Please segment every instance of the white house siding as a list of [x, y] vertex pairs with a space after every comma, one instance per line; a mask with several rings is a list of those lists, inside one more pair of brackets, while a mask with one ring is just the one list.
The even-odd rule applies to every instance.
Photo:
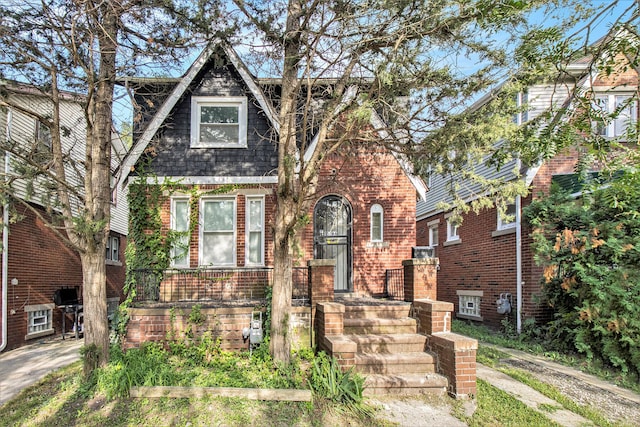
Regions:
[[[528, 112], [528, 120], [535, 118], [552, 107], [556, 108], [566, 101], [571, 87], [567, 84], [546, 84], [542, 85], [534, 85], [528, 89], [528, 104], [530, 108]], [[448, 176], [433, 174], [430, 181], [429, 190], [424, 201], [417, 201], [416, 214], [418, 220], [432, 216], [438, 212], [437, 204], [442, 201], [449, 202], [453, 199], [448, 184], [452, 180], [457, 181], [456, 175]], [[507, 181], [515, 179], [514, 169], [516, 165], [515, 159], [507, 163], [499, 170], [492, 166], [483, 163], [474, 167], [476, 173], [480, 176], [490, 179], [502, 179]], [[460, 188], [458, 195], [464, 199], [473, 200], [481, 189], [479, 184], [468, 181], [458, 181]]]
[[[86, 142], [86, 124], [82, 105], [76, 102], [63, 100], [60, 106], [60, 114], [61, 126], [70, 130], [68, 135], [62, 134], [62, 147], [64, 155], [76, 161], [76, 169], [70, 166], [66, 168], [66, 181], [76, 188], [80, 193], [84, 193], [84, 165]], [[36, 128], [36, 119], [13, 108], [11, 112], [11, 118], [9, 130], [12, 140], [25, 144], [32, 144], [35, 138]], [[122, 235], [128, 235], [128, 214], [127, 189], [118, 189], [116, 196], [116, 203], [112, 204], [110, 229]], [[43, 97], [21, 94], [13, 94], [11, 101], [44, 115], [52, 111], [51, 104]], [[127, 149], [116, 134], [112, 146], [111, 171], [115, 172]], [[27, 181], [19, 179], [13, 183], [17, 195], [23, 199], [27, 199]], [[8, 112], [5, 108], [0, 115], [0, 134], [4, 142], [7, 137]], [[47, 205], [44, 192], [37, 190], [39, 185], [35, 184], [35, 193], [31, 196], [30, 201], [43, 206]], [[83, 209], [79, 200], [73, 199], [72, 208], [76, 214]]]
[[[84, 158], [86, 128], [82, 106], [74, 102], [63, 101], [60, 106], [60, 117], [61, 125], [70, 130], [68, 135], [62, 135], [62, 145], [63, 155], [67, 156], [77, 162], [82, 162]], [[18, 111], [14, 107], [11, 111], [10, 131], [12, 140], [32, 144], [35, 138], [36, 122], [35, 118]], [[43, 98], [25, 94], [17, 95], [13, 94], [11, 101], [44, 115], [52, 111], [51, 104]], [[69, 166], [66, 170], [67, 182], [82, 191], [84, 183], [82, 168], [73, 168]], [[35, 192], [29, 200], [43, 206], [47, 204], [44, 191], [38, 190], [39, 186], [34, 184]], [[23, 198], [27, 199], [27, 181], [21, 179], [14, 181], [14, 187], [18, 195]], [[80, 206], [78, 200], [72, 200], [72, 207], [76, 213]]]

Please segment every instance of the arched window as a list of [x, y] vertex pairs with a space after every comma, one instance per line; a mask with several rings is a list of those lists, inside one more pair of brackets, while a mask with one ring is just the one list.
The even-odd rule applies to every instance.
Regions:
[[383, 242], [383, 233], [384, 215], [382, 206], [378, 204], [371, 205], [370, 216], [370, 223], [371, 227], [370, 230], [371, 242]]

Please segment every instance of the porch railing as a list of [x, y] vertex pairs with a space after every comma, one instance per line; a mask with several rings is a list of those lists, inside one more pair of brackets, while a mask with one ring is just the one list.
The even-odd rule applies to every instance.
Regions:
[[[182, 301], [215, 302], [233, 302], [265, 299], [269, 288], [273, 282], [273, 268], [241, 268], [219, 269], [141, 269], [133, 271], [136, 290], [135, 302], [178, 302]], [[308, 302], [307, 268], [293, 268], [293, 283], [292, 300]]]
[[385, 275], [385, 293], [387, 298], [395, 300], [404, 300], [404, 268], [398, 269], [392, 269], [386, 270]]

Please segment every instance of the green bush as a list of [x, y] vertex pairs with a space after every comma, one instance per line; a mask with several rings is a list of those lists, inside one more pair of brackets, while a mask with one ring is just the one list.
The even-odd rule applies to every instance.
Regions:
[[534, 247], [537, 261], [544, 267], [543, 282], [544, 295], [554, 311], [554, 318], [546, 327], [546, 338], [560, 350], [576, 350], [591, 358], [599, 358], [625, 372], [640, 373], [640, 317], [637, 312], [640, 305], [640, 173], [633, 171], [624, 175], [607, 186], [585, 193], [580, 200], [575, 200], [555, 188], [547, 199], [534, 202], [525, 210], [525, 217], [534, 228]]

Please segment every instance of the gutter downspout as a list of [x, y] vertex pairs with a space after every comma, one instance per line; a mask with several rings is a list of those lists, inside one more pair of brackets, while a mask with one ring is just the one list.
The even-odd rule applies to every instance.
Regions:
[[[522, 227], [521, 204], [522, 200], [520, 195], [518, 195], [515, 200], [516, 208], [516, 286], [516, 330], [519, 335], [522, 331], [522, 283], [523, 285], [522, 276]], [[520, 171], [521, 167], [521, 162], [520, 158], [517, 158], [517, 170]]]
[[[2, 241], [2, 326], [2, 342], [0, 345], [0, 353], [7, 347], [7, 327], [8, 315], [7, 311], [8, 287], [8, 246], [9, 238], [8, 233], [9, 229], [8, 225], [9, 221], [9, 206], [8, 201], [3, 205]], [[12, 112], [9, 108], [7, 114], [6, 140], [10, 141], [11, 124], [12, 120]], [[5, 180], [7, 179], [10, 169], [10, 155], [6, 150], [5, 155], [5, 165], [4, 169], [5, 173]]]

